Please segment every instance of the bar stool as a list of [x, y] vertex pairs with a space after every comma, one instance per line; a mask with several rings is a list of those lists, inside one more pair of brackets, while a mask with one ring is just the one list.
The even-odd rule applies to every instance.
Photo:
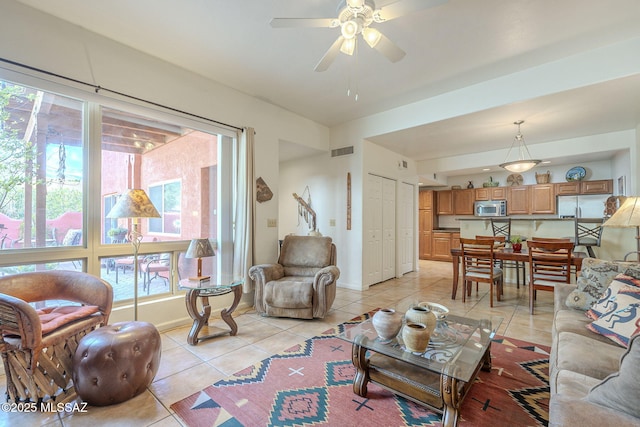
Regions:
[[[505, 236], [506, 241], [510, 241], [511, 235], [511, 218], [491, 218], [491, 224], [494, 237], [495, 236]], [[520, 268], [522, 268], [523, 285], [526, 284], [526, 267], [524, 262], [522, 263], [518, 261], [500, 261], [501, 265], [501, 268], [515, 268], [516, 274], [517, 289], [519, 289], [520, 281]]]
[[599, 247], [601, 243], [601, 238], [603, 230], [602, 225], [605, 219], [601, 218], [575, 218], [574, 222], [575, 226], [574, 247], [581, 246], [585, 247], [588, 253], [591, 258], [597, 258], [592, 247]]

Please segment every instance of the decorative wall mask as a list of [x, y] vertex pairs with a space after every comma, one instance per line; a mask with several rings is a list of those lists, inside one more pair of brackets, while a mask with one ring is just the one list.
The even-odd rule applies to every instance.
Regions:
[[273, 196], [272, 192], [264, 180], [260, 176], [256, 181], [256, 191], [257, 189], [256, 200], [260, 203], [265, 202], [271, 200]]

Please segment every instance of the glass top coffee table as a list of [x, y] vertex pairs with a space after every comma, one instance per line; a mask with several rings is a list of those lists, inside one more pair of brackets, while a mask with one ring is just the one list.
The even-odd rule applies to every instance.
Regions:
[[443, 415], [442, 422], [443, 426], [457, 426], [460, 406], [480, 369], [490, 371], [491, 367], [490, 350], [491, 340], [503, 319], [495, 317], [479, 320], [449, 314], [445, 319], [439, 320], [430, 341], [429, 346], [424, 353], [413, 353], [405, 349], [401, 334], [389, 342], [378, 337], [370, 318], [341, 333], [339, 337], [353, 344], [352, 361], [356, 369], [353, 387], [355, 393], [363, 397], [367, 396], [367, 383], [371, 381], [397, 394], [416, 402], [427, 406]]
[[[242, 294], [242, 288], [243, 280], [228, 281], [221, 284], [212, 280], [202, 281], [198, 281], [186, 279], [179, 280], [179, 290], [187, 290], [185, 300], [187, 311], [194, 322], [188, 335], [187, 342], [191, 345], [196, 345], [200, 341], [229, 333], [233, 336], [237, 334], [238, 327], [232, 317], [232, 313], [237, 307], [240, 301]], [[221, 316], [224, 321], [230, 328], [230, 330], [221, 330], [215, 333], [202, 337], [198, 337], [199, 333], [203, 326], [207, 325], [211, 311], [208, 298], [229, 294], [229, 293], [234, 292], [234, 299], [232, 304], [229, 308], [221, 310]], [[202, 310], [198, 312], [197, 301], [198, 297], [202, 299]]]

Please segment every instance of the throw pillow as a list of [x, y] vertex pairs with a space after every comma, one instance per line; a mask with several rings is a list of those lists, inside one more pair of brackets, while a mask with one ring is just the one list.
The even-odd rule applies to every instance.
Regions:
[[623, 287], [627, 286], [640, 287], [640, 280], [619, 273], [615, 278], [604, 292], [604, 293], [586, 314], [587, 317], [593, 320], [597, 320], [601, 315], [618, 309], [618, 305], [616, 303], [616, 298], [618, 293]]
[[640, 333], [640, 288], [632, 286], [625, 286], [618, 292], [615, 302], [616, 309], [615, 310], [602, 315], [596, 320], [587, 325], [587, 329], [607, 337], [618, 344], [627, 347], [631, 336]]
[[640, 365], [640, 334], [632, 339], [628, 349], [621, 358], [619, 371], [610, 375], [597, 385], [593, 387], [584, 399], [590, 402], [610, 408], [614, 410], [623, 412], [637, 418], [640, 418], [640, 405], [638, 405], [637, 396], [640, 396]]
[[583, 261], [581, 271], [576, 283], [576, 289], [566, 298], [565, 305], [569, 307], [582, 310], [587, 310], [599, 299], [615, 276], [621, 273], [640, 280], [640, 265], [636, 262], [616, 262], [593, 258], [585, 258]]

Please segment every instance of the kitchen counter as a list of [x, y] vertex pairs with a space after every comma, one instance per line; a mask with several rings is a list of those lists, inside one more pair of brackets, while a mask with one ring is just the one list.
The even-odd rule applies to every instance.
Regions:
[[435, 232], [439, 232], [454, 233], [458, 233], [460, 232], [460, 228], [438, 228], [431, 231]]

